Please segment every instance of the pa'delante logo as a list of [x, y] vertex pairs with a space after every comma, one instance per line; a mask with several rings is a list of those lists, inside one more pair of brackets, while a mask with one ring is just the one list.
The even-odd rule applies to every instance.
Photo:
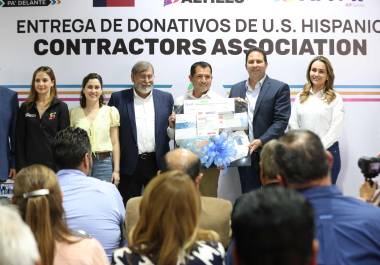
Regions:
[[0, 7], [43, 7], [51, 5], [61, 4], [62, 0], [0, 0]]

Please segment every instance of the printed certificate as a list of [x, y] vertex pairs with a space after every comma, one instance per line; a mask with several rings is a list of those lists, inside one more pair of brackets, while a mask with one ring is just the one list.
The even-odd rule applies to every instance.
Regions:
[[189, 100], [185, 100], [184, 103], [184, 112], [185, 114], [189, 113], [206, 112], [218, 112], [216, 113], [230, 111], [234, 112], [235, 110], [235, 100], [232, 98], [222, 98], [220, 99], [209, 99]]
[[176, 116], [175, 131], [175, 139], [178, 140], [191, 139], [197, 137], [197, 124], [196, 115], [190, 114], [177, 114]]

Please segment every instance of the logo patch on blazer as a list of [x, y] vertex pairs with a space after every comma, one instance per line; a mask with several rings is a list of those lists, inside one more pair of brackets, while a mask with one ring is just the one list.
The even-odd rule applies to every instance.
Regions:
[[56, 112], [51, 112], [49, 115], [48, 121], [49, 120], [55, 120], [56, 118]]
[[33, 118], [36, 118], [36, 114], [28, 113], [27, 114], [26, 112], [25, 117]]

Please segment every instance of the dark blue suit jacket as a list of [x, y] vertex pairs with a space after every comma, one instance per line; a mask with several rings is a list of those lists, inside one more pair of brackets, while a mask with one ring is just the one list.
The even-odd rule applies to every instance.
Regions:
[[[112, 94], [108, 105], [114, 106], [119, 110], [120, 116], [120, 127], [119, 131], [120, 147], [120, 173], [129, 175], [133, 174], [136, 168], [138, 155], [138, 150], [136, 128], [134, 105], [134, 96], [133, 89], [127, 89]], [[157, 166], [162, 169], [163, 156], [169, 151], [169, 138], [167, 135], [168, 119], [172, 111], [174, 101], [172, 95], [169, 93], [154, 89], [152, 89], [155, 114], [155, 147]]]
[[18, 107], [18, 102], [17, 93], [4, 87], [0, 87], [0, 147], [0, 179], [6, 180], [8, 178], [9, 168], [15, 168], [15, 126]]
[[[291, 112], [290, 95], [289, 85], [277, 80], [272, 79], [267, 76], [260, 90], [255, 107], [253, 118], [253, 131], [255, 139], [260, 139], [263, 145], [270, 140], [277, 138], [284, 134], [284, 132], [287, 127]], [[246, 80], [232, 86], [230, 93], [230, 97], [240, 97], [245, 99], [246, 95]]]

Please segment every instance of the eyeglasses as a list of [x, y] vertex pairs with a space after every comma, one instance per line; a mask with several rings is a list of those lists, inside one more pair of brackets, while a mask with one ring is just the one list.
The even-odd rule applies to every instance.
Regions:
[[148, 74], [138, 74], [137, 77], [140, 81], [144, 81], [146, 80], [150, 81], [154, 79], [154, 75]]

